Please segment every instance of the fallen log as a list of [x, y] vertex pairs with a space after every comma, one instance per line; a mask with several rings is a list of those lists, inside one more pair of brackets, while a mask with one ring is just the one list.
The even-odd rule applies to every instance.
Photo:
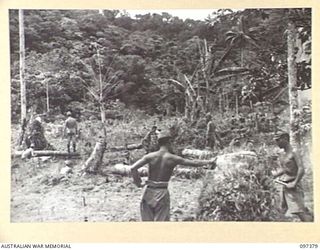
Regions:
[[[76, 157], [80, 156], [80, 154], [76, 152], [74, 154], [73, 152], [71, 153], [61, 151], [43, 150], [36, 150], [27, 152], [28, 153], [26, 156], [34, 157], [51, 156], [67, 156]], [[15, 151], [13, 154], [13, 156], [21, 156], [27, 151]]]
[[174, 175], [174, 176], [187, 179], [198, 179], [204, 176], [207, 169], [203, 168], [190, 168], [182, 167], [178, 166], [180, 167], [175, 168], [173, 173]]
[[189, 149], [187, 148], [182, 151], [183, 158], [184, 157], [195, 159], [209, 159], [214, 157], [215, 155], [215, 153], [211, 150], [203, 149], [205, 150], [195, 149]]
[[241, 168], [245, 163], [245, 165], [249, 165], [256, 166], [258, 162], [257, 154], [255, 152], [249, 151], [239, 151], [237, 152], [229, 153], [217, 156], [217, 167], [215, 172], [218, 170], [224, 170], [222, 171], [229, 170], [234, 168], [236, 169]]
[[140, 149], [142, 148], [142, 144], [129, 144], [131, 145], [123, 146], [118, 146], [107, 148], [107, 150], [112, 151], [118, 151], [131, 150]]
[[[131, 167], [132, 166], [120, 163], [113, 166], [109, 169], [110, 173], [115, 174], [117, 174], [123, 176], [131, 176]], [[148, 169], [147, 167], [143, 167], [139, 169], [138, 168], [138, 172], [141, 177], [148, 176]]]
[[[32, 157], [51, 156], [62, 156], [79, 157], [80, 155], [80, 153], [76, 152], [69, 152], [71, 153], [61, 151], [45, 150], [34, 150], [33, 153]], [[141, 149], [143, 145], [139, 144], [129, 144], [131, 145], [123, 146], [118, 146], [105, 149], [111, 151], [113, 152], [118, 151], [130, 150]], [[20, 150], [13, 152], [12, 156], [18, 157], [23, 155], [26, 152], [24, 151]], [[28, 155], [31, 154], [31, 150], [29, 154], [28, 151], [26, 156], [30, 156]], [[100, 143], [98, 147], [102, 146], [100, 145]]]

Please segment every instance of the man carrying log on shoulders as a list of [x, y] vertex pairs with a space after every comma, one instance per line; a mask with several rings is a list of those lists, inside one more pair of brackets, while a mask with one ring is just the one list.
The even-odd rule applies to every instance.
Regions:
[[[160, 148], [158, 151], [149, 153], [136, 162], [131, 168], [131, 171], [134, 182], [138, 187], [144, 187], [143, 194], [140, 206], [141, 217], [142, 221], [170, 221], [170, 197], [168, 189], [168, 183], [173, 173], [174, 168], [178, 165], [183, 165], [197, 167], [211, 164], [215, 169], [216, 158], [209, 160], [188, 160], [176, 155], [172, 154], [171, 141], [171, 135], [167, 132], [161, 132], [158, 137], [158, 140]], [[148, 180], [143, 184], [140, 175], [139, 177], [138, 169], [147, 164], [149, 164]]]

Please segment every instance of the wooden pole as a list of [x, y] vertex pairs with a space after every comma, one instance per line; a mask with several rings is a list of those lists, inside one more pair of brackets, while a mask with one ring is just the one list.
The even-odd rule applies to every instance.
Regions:
[[219, 97], [219, 112], [222, 113], [222, 96], [221, 98], [222, 94], [220, 92]]
[[235, 93], [235, 97], [236, 107], [236, 114], [238, 117], [238, 97], [237, 93]]
[[20, 57], [20, 65], [19, 69], [20, 73], [20, 89], [21, 93], [20, 97], [21, 105], [21, 124], [23, 124], [26, 120], [27, 113], [26, 104], [26, 94], [25, 75], [25, 45], [24, 26], [24, 17], [23, 10], [19, 8], [19, 37]]
[[296, 36], [297, 37], [295, 24], [294, 23], [293, 18], [289, 18], [288, 27], [287, 39], [288, 51], [287, 55], [288, 55], [287, 59], [288, 65], [288, 86], [290, 110], [290, 140], [292, 147], [296, 150], [298, 149], [300, 144], [299, 119], [299, 113], [297, 112], [298, 108], [298, 101], [297, 78], [297, 69], [296, 65], [295, 56]]
[[47, 106], [47, 112], [51, 111], [50, 110], [49, 101], [49, 84], [47, 79], [46, 84], [46, 94], [47, 98], [46, 102]]

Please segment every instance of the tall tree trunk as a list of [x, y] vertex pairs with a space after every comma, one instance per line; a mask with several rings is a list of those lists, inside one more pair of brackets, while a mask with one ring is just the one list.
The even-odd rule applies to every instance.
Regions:
[[21, 124], [24, 124], [26, 121], [27, 108], [26, 107], [26, 94], [25, 75], [25, 45], [24, 26], [24, 21], [23, 10], [19, 9], [19, 29], [20, 59], [20, 77], [21, 105]]
[[190, 118], [189, 113], [189, 103], [187, 94], [185, 94], [185, 100], [184, 113], [184, 117], [188, 119]]
[[204, 39], [204, 51], [205, 63], [203, 71], [204, 78], [206, 83], [206, 90], [205, 99], [205, 103], [204, 103], [206, 111], [208, 111], [209, 99], [210, 94], [209, 89], [209, 82], [207, 74], [210, 73], [209, 71], [211, 67], [211, 63], [212, 59], [211, 58], [212, 56], [208, 48], [206, 39]]
[[241, 62], [240, 60], [240, 66], [243, 67], [244, 65], [244, 49], [242, 44], [239, 46], [241, 46], [240, 49], [240, 55], [241, 59], [240, 57]]
[[106, 120], [106, 117], [104, 103], [102, 102], [100, 102], [99, 105], [100, 110], [101, 122], [104, 124]]
[[225, 93], [223, 90], [222, 95], [222, 116], [224, 116], [226, 108], [226, 104]]
[[222, 95], [220, 92], [219, 97], [219, 112], [222, 113]]
[[47, 80], [46, 87], [46, 95], [47, 99], [46, 97], [47, 101], [46, 99], [47, 108], [47, 112], [51, 111], [50, 110], [49, 101], [49, 84]]
[[235, 95], [235, 99], [236, 111], [236, 115], [238, 115], [238, 96], [236, 92]]
[[226, 110], [229, 111], [229, 102], [228, 93], [226, 93]]
[[[198, 41], [198, 45], [200, 57], [201, 67], [201, 72], [205, 81], [206, 85], [206, 91], [204, 97], [204, 104], [205, 112], [209, 110], [209, 106], [208, 108], [209, 102], [209, 85], [208, 74], [211, 67], [211, 63], [212, 59], [211, 58], [212, 56], [208, 48], [206, 39], [203, 40], [203, 45], [202, 47], [200, 41]], [[200, 94], [200, 86], [198, 83], [198, 97]]]
[[288, 26], [287, 44], [288, 46], [287, 58], [288, 62], [288, 89], [289, 93], [290, 115], [290, 133], [291, 143], [292, 147], [296, 150], [298, 149], [300, 144], [299, 121], [298, 103], [298, 99], [297, 78], [297, 71], [295, 59], [295, 50], [296, 38], [297, 34], [296, 33], [296, 29], [295, 25], [293, 21], [289, 19]]

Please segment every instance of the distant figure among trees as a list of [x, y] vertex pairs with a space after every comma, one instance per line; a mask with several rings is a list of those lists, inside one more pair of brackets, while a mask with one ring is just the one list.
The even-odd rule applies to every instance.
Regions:
[[220, 137], [217, 133], [217, 129], [216, 125], [213, 120], [212, 122], [212, 118], [211, 114], [208, 113], [206, 116], [207, 127], [206, 134], [206, 147], [211, 148], [213, 151], [218, 145], [221, 149], [222, 145], [222, 142]]
[[158, 140], [157, 130], [157, 126], [154, 125], [151, 130], [151, 132], [150, 130], [144, 138], [143, 137], [142, 144], [143, 147], [146, 151], [146, 153], [154, 152], [158, 150], [159, 149]]
[[70, 148], [72, 142], [73, 152], [76, 152], [76, 138], [78, 134], [78, 127], [76, 119], [72, 117], [72, 113], [69, 111], [68, 110], [67, 115], [68, 117], [65, 122], [64, 125], [63, 138], [67, 137], [68, 141], [67, 146], [68, 153], [72, 152], [70, 150]]

